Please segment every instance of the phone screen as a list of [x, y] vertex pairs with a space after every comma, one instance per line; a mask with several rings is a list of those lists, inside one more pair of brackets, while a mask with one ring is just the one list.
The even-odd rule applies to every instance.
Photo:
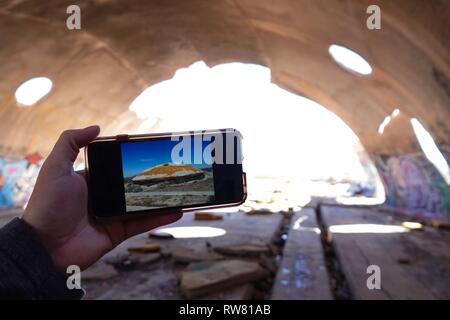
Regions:
[[[190, 144], [181, 151], [181, 155], [178, 147], [181, 141], [173, 141], [169, 138], [164, 138], [144, 141], [121, 142], [122, 171], [125, 197], [126, 211], [131, 212], [165, 208], [207, 204], [214, 203], [215, 199], [213, 163], [211, 153], [205, 150], [209, 142], [199, 140]], [[183, 161], [179, 160], [182, 156]]]

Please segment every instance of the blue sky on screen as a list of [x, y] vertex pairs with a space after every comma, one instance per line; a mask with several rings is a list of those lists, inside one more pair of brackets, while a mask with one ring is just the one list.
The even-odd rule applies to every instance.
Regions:
[[[172, 149], [180, 141], [172, 141], [170, 139], [165, 139], [146, 141], [122, 143], [121, 145], [122, 161], [123, 173], [124, 177], [131, 177], [151, 167], [165, 163], [172, 163], [171, 155]], [[191, 150], [191, 158], [192, 156], [191, 164], [197, 168], [211, 167], [204, 162], [205, 159], [202, 159], [203, 164], [193, 164], [193, 152], [194, 148], [192, 139]], [[203, 143], [203, 149], [211, 142], [207, 141]]]

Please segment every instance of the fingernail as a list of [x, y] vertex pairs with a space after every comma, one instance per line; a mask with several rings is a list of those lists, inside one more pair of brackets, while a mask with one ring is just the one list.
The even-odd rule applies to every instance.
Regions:
[[86, 127], [82, 130], [96, 131], [100, 131], [100, 127], [97, 125], [93, 125], [91, 126]]

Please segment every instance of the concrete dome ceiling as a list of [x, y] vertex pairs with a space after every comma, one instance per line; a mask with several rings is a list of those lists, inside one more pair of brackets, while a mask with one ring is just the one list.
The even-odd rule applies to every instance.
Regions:
[[[432, 134], [439, 146], [450, 146], [450, 4], [447, 0], [423, 1], [415, 0], [375, 1], [371, 0], [351, 1], [336, 0], [224, 1], [183, 0], [163, 1], [130, 0], [126, 1], [102, 0], [94, 1], [80, 0], [82, 30], [66, 29], [66, 9], [73, 1], [0, 0], [0, 114], [2, 121], [0, 128], [0, 150], [2, 154], [20, 155], [37, 150], [45, 156], [61, 131], [70, 127], [80, 127], [96, 123], [102, 125], [103, 135], [134, 131], [141, 121], [127, 107], [139, 93], [150, 85], [171, 78], [176, 70], [202, 59], [210, 66], [235, 61], [261, 64], [271, 68], [273, 82], [289, 90], [317, 101], [337, 114], [354, 130], [369, 153], [395, 155], [418, 151], [419, 146], [409, 123], [411, 117], [418, 118]], [[24, 81], [35, 76], [46, 76], [53, 81], [53, 91], [36, 105], [30, 108], [17, 106], [14, 96], [15, 89]], [[363, 56], [373, 67], [371, 76], [362, 77], [346, 71], [337, 65], [329, 55], [328, 47], [334, 43], [351, 48]], [[366, 28], [367, 6], [377, 4], [382, 8], [382, 29], [370, 31]], [[386, 129], [383, 135], [378, 134], [378, 125], [397, 107], [401, 112]]]

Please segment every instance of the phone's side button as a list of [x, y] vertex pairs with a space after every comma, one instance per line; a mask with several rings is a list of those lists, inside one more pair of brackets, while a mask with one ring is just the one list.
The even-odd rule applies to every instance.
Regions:
[[130, 137], [129, 136], [128, 134], [118, 134], [120, 135], [116, 135], [116, 139], [119, 140], [126, 140]]

